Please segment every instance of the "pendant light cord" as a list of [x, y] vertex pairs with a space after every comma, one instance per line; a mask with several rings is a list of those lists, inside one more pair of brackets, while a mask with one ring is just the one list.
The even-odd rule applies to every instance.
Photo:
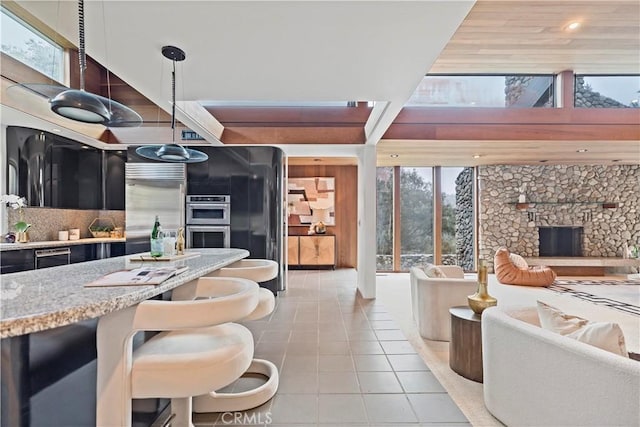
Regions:
[[175, 115], [176, 93], [176, 80], [175, 75], [176, 65], [176, 61], [177, 60], [173, 59], [172, 64], [173, 64], [172, 77], [172, 117], [171, 121], [172, 135], [172, 142], [175, 143]]
[[86, 67], [85, 44], [84, 17], [84, 0], [79, 0], [78, 3], [79, 27], [79, 47], [78, 52], [79, 56], [80, 76], [80, 90], [85, 91], [85, 85], [84, 74]]

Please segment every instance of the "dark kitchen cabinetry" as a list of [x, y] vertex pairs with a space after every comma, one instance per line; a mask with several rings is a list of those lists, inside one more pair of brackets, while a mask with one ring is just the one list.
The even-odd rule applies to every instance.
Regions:
[[34, 249], [24, 249], [22, 250], [18, 250], [4, 251], [0, 252], [0, 273], [4, 274], [34, 269]]
[[[230, 226], [231, 230], [230, 247], [250, 250], [250, 258], [274, 260], [283, 265], [283, 244], [284, 238], [283, 221], [284, 154], [280, 148], [263, 146], [221, 147], [206, 147], [196, 147], [210, 156], [207, 162], [187, 164], [187, 195], [230, 195]], [[282, 267], [278, 278], [263, 285], [273, 291], [283, 290], [285, 286]]]
[[125, 210], [125, 166], [127, 158], [127, 151], [112, 151], [104, 150], [104, 162], [103, 166], [105, 183], [104, 181], [105, 202], [104, 209], [113, 210]]
[[25, 197], [29, 206], [74, 209], [124, 209], [124, 165], [127, 155], [121, 151], [105, 151], [50, 133], [28, 128], [9, 126], [6, 131], [7, 139], [7, 192]]

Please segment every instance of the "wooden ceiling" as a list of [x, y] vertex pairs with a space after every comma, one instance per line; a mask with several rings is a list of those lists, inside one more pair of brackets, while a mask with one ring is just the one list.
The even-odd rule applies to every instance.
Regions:
[[[573, 70], [577, 73], [636, 74], [640, 71], [640, 0], [579, 1], [567, 0], [539, 0], [517, 1], [478, 0], [429, 71], [433, 73], [556, 73], [566, 70]], [[566, 28], [573, 21], [581, 24], [578, 29], [572, 31]]]
[[640, 141], [551, 141], [537, 140], [479, 141], [457, 140], [383, 140], [377, 144], [377, 165], [382, 166], [469, 166], [501, 164], [640, 164]]

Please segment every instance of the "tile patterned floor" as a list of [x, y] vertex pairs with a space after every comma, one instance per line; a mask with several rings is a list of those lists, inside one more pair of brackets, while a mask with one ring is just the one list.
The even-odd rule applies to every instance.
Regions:
[[[383, 305], [375, 300], [362, 300], [356, 293], [356, 273], [352, 270], [320, 271], [289, 271], [288, 290], [279, 295], [274, 312], [268, 318], [246, 323], [253, 333], [256, 344], [255, 356], [273, 361], [280, 368], [280, 384], [278, 392], [273, 399], [260, 407], [240, 414], [194, 414], [195, 426], [251, 425], [296, 427], [317, 426], [470, 426], [467, 420], [410, 344]], [[255, 384], [256, 379], [244, 379], [228, 388], [238, 390]]]

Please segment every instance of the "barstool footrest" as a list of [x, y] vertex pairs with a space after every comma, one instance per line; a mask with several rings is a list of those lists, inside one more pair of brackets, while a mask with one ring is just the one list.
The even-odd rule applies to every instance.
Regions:
[[267, 377], [267, 381], [263, 384], [253, 389], [238, 393], [224, 393], [212, 392], [208, 394], [193, 397], [193, 411], [197, 413], [222, 412], [244, 411], [257, 407], [265, 403], [274, 396], [278, 388], [279, 380], [279, 376], [277, 368], [272, 362], [262, 359], [254, 359], [245, 374], [259, 374]]

